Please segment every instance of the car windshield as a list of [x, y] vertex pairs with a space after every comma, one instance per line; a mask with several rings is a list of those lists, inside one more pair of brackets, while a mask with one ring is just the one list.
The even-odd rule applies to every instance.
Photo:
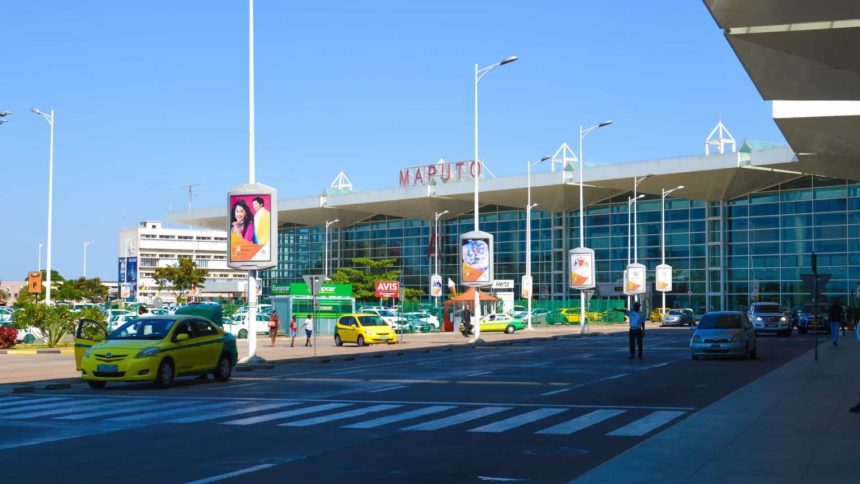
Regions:
[[775, 304], [760, 304], [755, 307], [755, 312], [766, 313], [781, 313], [779, 305]]
[[381, 316], [390, 317], [394, 317], [395, 315], [394, 311], [389, 310], [385, 309], [381, 309], [383, 310], [379, 310], [379, 312]]
[[362, 326], [382, 326], [387, 324], [376, 316], [359, 316], [358, 319]]
[[680, 310], [670, 310], [668, 313], [668, 315], [673, 315], [678, 316], [682, 315], [682, 311]]
[[108, 336], [107, 340], [158, 340], [163, 339], [167, 335], [176, 320], [170, 319], [136, 319], [128, 322], [123, 325]]
[[740, 329], [742, 326], [742, 322], [741, 315], [735, 314], [720, 313], [718, 314], [708, 314], [704, 315], [698, 325], [698, 329]]

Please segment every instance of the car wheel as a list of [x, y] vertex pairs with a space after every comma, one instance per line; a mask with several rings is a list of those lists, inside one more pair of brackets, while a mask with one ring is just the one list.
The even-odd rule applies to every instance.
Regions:
[[245, 339], [248, 337], [248, 333], [247, 330], [243, 329], [238, 332], [238, 338], [241, 339]]
[[172, 361], [166, 359], [161, 362], [158, 369], [155, 381], [155, 386], [162, 388], [168, 387], [172, 384], [175, 375]]
[[101, 389], [105, 387], [107, 382], [103, 381], [99, 381], [89, 380], [87, 382], [90, 387], [94, 389]]
[[357, 338], [356, 342], [359, 347], [361, 347], [365, 346], [365, 341], [363, 335], [359, 335]]
[[338, 333], [335, 333], [334, 338], [336, 346], [342, 346], [343, 342], [341, 338]]
[[220, 357], [220, 358], [214, 372], [214, 377], [216, 381], [223, 382], [228, 381], [231, 375], [232, 371], [232, 365], [229, 357], [225, 354]]
[[515, 331], [515, 327], [512, 325], [508, 325], [505, 329], [504, 333], [505, 332], [507, 334], [513, 334]]

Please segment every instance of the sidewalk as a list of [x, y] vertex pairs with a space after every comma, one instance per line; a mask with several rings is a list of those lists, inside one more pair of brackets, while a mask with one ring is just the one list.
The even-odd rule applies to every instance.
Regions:
[[812, 350], [700, 411], [680, 423], [628, 450], [578, 478], [575, 482], [595, 483], [616, 482], [657, 482], [664, 483], [687, 482], [859, 482], [857, 457], [860, 452], [860, 414], [848, 412], [848, 408], [860, 401], [860, 345], [852, 332], [840, 338], [840, 346], [834, 349], [825, 335], [819, 350], [819, 361], [814, 362]]

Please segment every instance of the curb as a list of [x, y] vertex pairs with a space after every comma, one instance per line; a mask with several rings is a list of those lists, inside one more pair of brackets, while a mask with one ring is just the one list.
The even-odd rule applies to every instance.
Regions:
[[64, 348], [62, 349], [25, 349], [27, 350], [6, 349], [0, 350], [0, 355], [19, 356], [28, 356], [44, 354], [74, 354], [74, 348]]

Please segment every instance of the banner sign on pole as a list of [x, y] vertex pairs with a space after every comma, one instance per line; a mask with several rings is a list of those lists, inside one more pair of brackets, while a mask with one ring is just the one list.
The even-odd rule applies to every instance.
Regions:
[[228, 192], [228, 266], [235, 269], [257, 270], [269, 268], [277, 266], [278, 242], [277, 192], [274, 188], [261, 184], [242, 184]]
[[28, 293], [32, 294], [36, 294], [41, 293], [42, 287], [42, 280], [41, 271], [34, 271], [28, 273]]
[[625, 272], [624, 293], [628, 295], [642, 294], [646, 292], [646, 269], [644, 265], [636, 263], [633, 263], [628, 265]]
[[592, 249], [581, 247], [569, 250], [570, 287], [574, 289], [590, 289], [595, 287], [595, 254]]
[[442, 279], [440, 275], [435, 274], [430, 277], [430, 295], [436, 298], [441, 297], [443, 292], [442, 285]]
[[527, 299], [531, 298], [533, 289], [533, 277], [528, 275], [522, 276], [521, 289], [521, 296], [523, 299]]
[[660, 292], [672, 292], [673, 280], [672, 266], [665, 264], [656, 265], [656, 290]]
[[128, 301], [137, 301], [138, 268], [137, 263], [137, 257], [128, 257], [126, 260], [126, 275], [125, 279], [129, 286], [129, 290]]
[[460, 273], [461, 283], [466, 286], [473, 287], [484, 287], [491, 286], [493, 281], [493, 235], [485, 232], [473, 231], [461, 235], [460, 240], [461, 256]]
[[375, 284], [375, 298], [395, 298], [399, 296], [400, 285], [399, 281], [377, 281]]

